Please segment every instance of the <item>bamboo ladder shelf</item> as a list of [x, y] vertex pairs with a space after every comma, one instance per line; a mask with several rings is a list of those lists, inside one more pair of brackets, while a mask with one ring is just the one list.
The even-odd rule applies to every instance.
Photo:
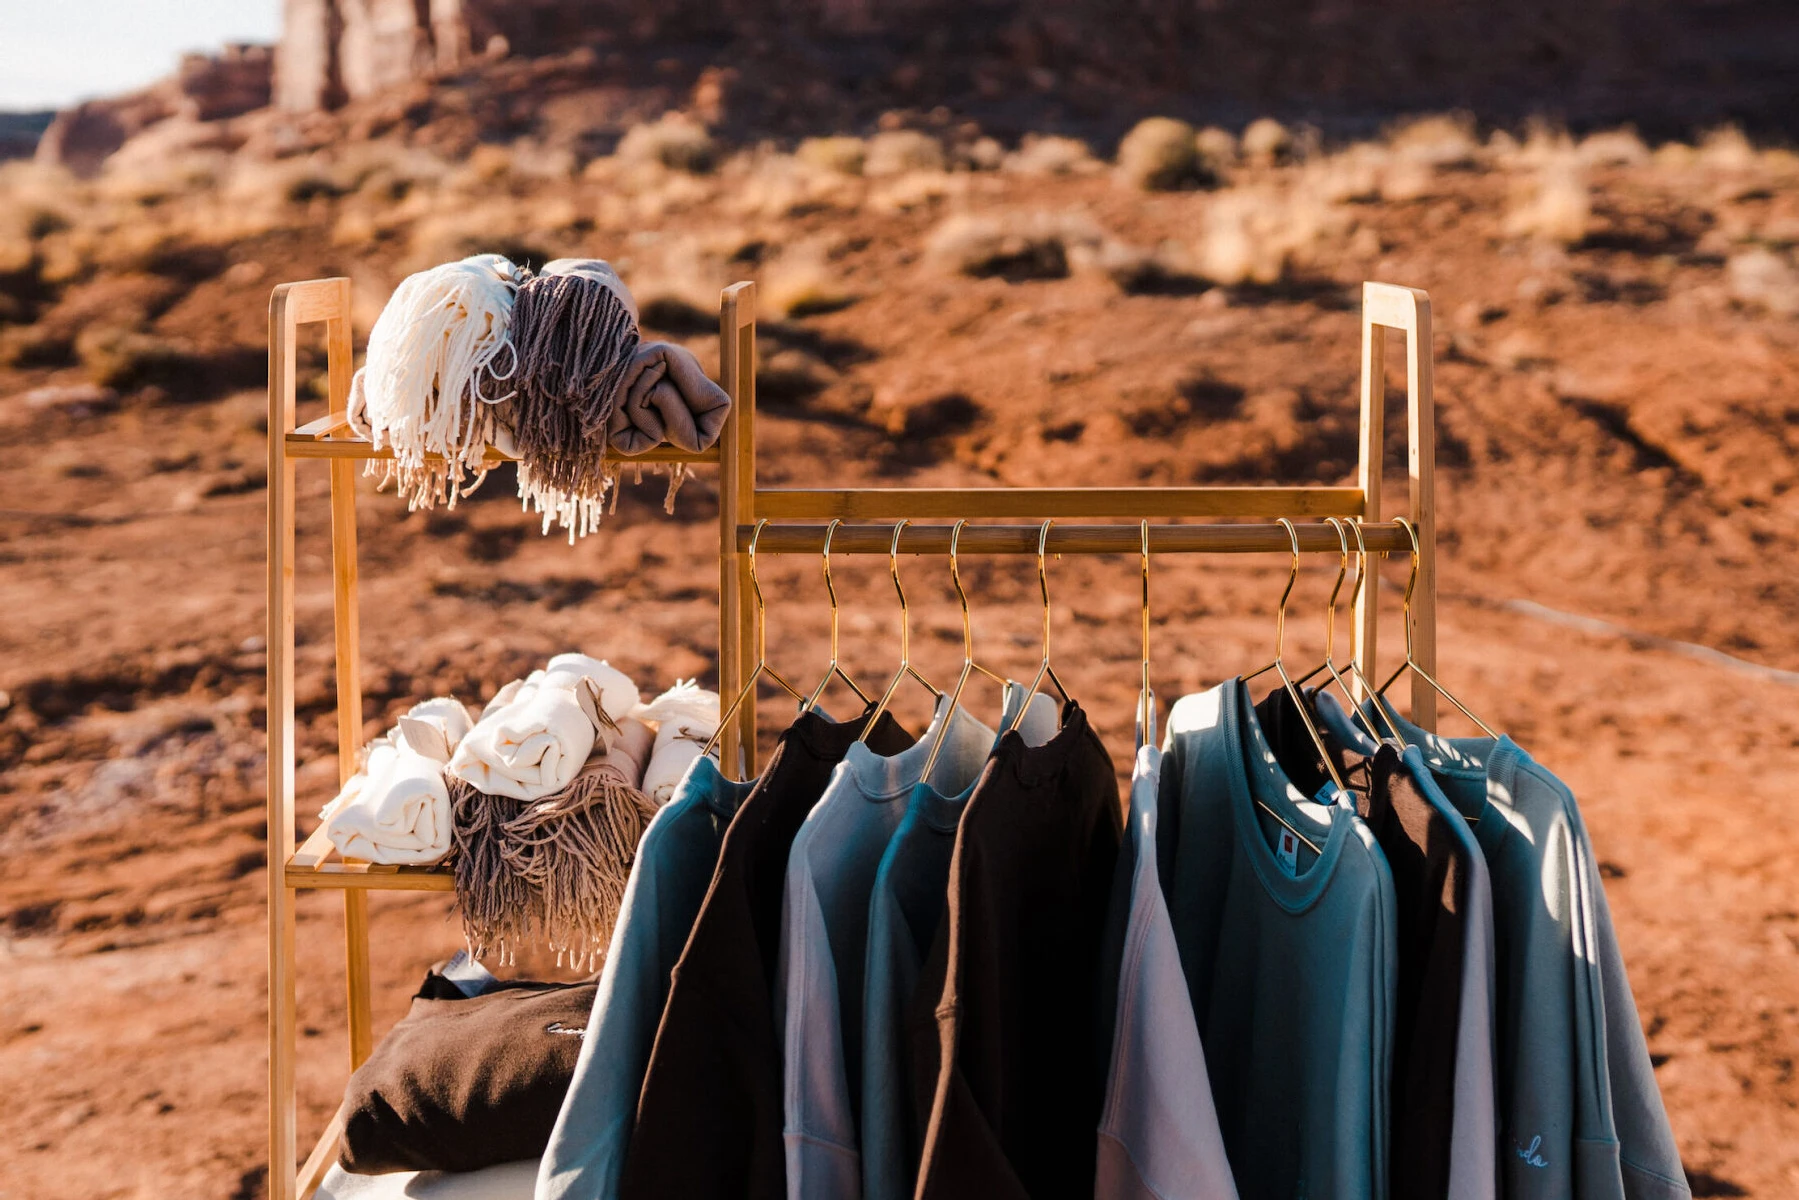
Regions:
[[[734, 404], [716, 446], [695, 455], [662, 448], [632, 461], [718, 465], [720, 595], [719, 692], [732, 698], [756, 664], [747, 548], [758, 521], [767, 520], [757, 554], [819, 554], [828, 520], [843, 520], [832, 541], [832, 553], [887, 554], [896, 521], [1008, 520], [1032, 523], [971, 526], [961, 536], [959, 553], [1035, 554], [1042, 520], [1360, 518], [1368, 551], [1409, 553], [1412, 545], [1398, 523], [1381, 521], [1386, 329], [1405, 335], [1409, 510], [1421, 546], [1413, 609], [1416, 660], [1433, 675], [1436, 667], [1434, 445], [1430, 302], [1424, 291], [1373, 282], [1363, 285], [1358, 470], [1354, 486], [1066, 488], [758, 488], [755, 451], [756, 292], [747, 281], [724, 289], [720, 313], [720, 382]], [[323, 459], [330, 477], [338, 769], [341, 782], [354, 773], [362, 736], [355, 493], [357, 462], [390, 456], [351, 432], [345, 413], [353, 367], [348, 278], [280, 284], [272, 293], [269, 317], [268, 626], [267, 634], [269, 1183], [271, 1200], [310, 1200], [334, 1157], [340, 1126], [333, 1120], [299, 1169], [295, 1093], [296, 1024], [295, 899], [300, 888], [343, 892], [350, 1069], [358, 1067], [372, 1050], [367, 893], [372, 890], [450, 891], [453, 877], [441, 868], [391, 866], [343, 860], [320, 829], [296, 847], [294, 697], [295, 653], [295, 463]], [[1277, 524], [1151, 525], [1153, 553], [1288, 553], [1288, 532]], [[324, 325], [328, 414], [303, 426], [296, 423], [298, 327]], [[1060, 523], [1051, 530], [1047, 547], [1053, 553], [1136, 554], [1141, 540], [1136, 525]], [[1355, 611], [1355, 660], [1370, 677], [1375, 669], [1378, 588], [1366, 588]], [[739, 746], [754, 768], [755, 701], [748, 697], [721, 738], [722, 760], [735, 762]], [[950, 525], [908, 525], [899, 549], [911, 554], [947, 554]], [[1296, 527], [1302, 552], [1338, 552], [1337, 534], [1316, 522]], [[1436, 694], [1414, 676], [1411, 708], [1418, 725], [1435, 728]]]

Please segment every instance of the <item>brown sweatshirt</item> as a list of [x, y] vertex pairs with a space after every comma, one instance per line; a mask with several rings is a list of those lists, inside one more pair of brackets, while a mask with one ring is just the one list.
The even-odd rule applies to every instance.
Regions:
[[917, 1192], [920, 1200], [1093, 1196], [1097, 1129], [1103, 1103], [1104, 1061], [1093, 1049], [1102, 1028], [1101, 947], [1111, 886], [1123, 831], [1114, 767], [1078, 705], [1070, 702], [1060, 732], [1045, 745], [1030, 748], [1015, 732], [1003, 736], [970, 797], [958, 830], [951, 868], [947, 912], [923, 968], [910, 1021], [915, 1089], [926, 1134]]

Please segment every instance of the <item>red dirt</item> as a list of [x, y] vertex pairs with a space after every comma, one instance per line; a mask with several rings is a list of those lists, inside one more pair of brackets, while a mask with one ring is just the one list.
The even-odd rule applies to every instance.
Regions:
[[[765, 481], [1026, 484], [1342, 481], [1354, 465], [1357, 282], [1372, 277], [1428, 288], [1438, 315], [1443, 676], [1471, 705], [1566, 779], [1582, 800], [1681, 1151], [1700, 1195], [1799, 1195], [1799, 836], [1783, 805], [1799, 785], [1794, 686], [1670, 652], [1661, 644], [1570, 629], [1502, 606], [1519, 598], [1795, 671], [1799, 327], [1729, 302], [1723, 259], [1698, 239], [1720, 219], [1766, 228], [1793, 219], [1793, 190], [1637, 166], [1595, 176], [1595, 232], [1567, 253], [1502, 235], [1509, 184], [1499, 171], [1440, 172], [1423, 199], [1354, 207], [1374, 239], [1324, 238], [1297, 279], [1267, 288], [1130, 296], [1096, 273], [1021, 282], [952, 276], [919, 261], [942, 210], [822, 212], [773, 223], [781, 241], [829, 234], [856, 304], [764, 330], [791, 372], [766, 390], [761, 455]], [[0, 920], [0, 1198], [254, 1196], [263, 1193], [262, 398], [260, 391], [130, 390], [110, 412], [27, 406], [27, 390], [79, 378], [77, 368], [1, 372], [0, 624]], [[560, 648], [611, 657], [648, 688], [710, 669], [715, 643], [712, 478], [699, 472], [667, 519], [654, 481], [632, 492], [602, 533], [574, 548], [538, 534], [500, 479], [456, 513], [406, 515], [389, 494], [362, 498], [365, 711], [371, 736], [411, 700], [449, 689], [470, 703]], [[379, 296], [403, 258], [390, 242], [332, 248], [329, 209], [312, 208], [288, 228], [231, 245], [230, 260], [262, 268], [186, 284], [144, 327], [226, 365], [256, 362], [269, 283], [348, 270]], [[1270, 649], [1278, 563], [1163, 561], [1155, 564], [1155, 680], [1165, 699], [1259, 663]], [[1135, 684], [1135, 560], [1068, 560], [1051, 565], [1059, 667], [1124, 764]], [[315, 813], [334, 785], [324, 473], [300, 468], [300, 809]], [[336, 899], [302, 896], [302, 1140], [312, 1137], [336, 1102], [345, 1054]], [[1204, 195], [1139, 195], [1101, 178], [1029, 180], [990, 175], [973, 206], [1003, 211], [1083, 209], [1111, 233], [1141, 246], [1194, 234]], [[460, 944], [442, 899], [376, 897], [377, 1019], [394, 1019], [424, 967]], [[979, 645], [1019, 675], [1035, 666], [1035, 587], [1020, 563], [969, 565]], [[772, 657], [795, 675], [824, 666], [822, 590], [813, 560], [768, 565]], [[891, 671], [896, 615], [881, 563], [841, 563], [846, 657], [860, 680]], [[951, 674], [960, 634], [941, 562], [905, 563], [927, 673]], [[45, 327], [163, 287], [161, 276], [107, 270], [50, 302]], [[1324, 564], [1301, 581], [1294, 638], [1307, 655], [1320, 645]], [[611, 257], [628, 251], [624, 225], [600, 223], [571, 246]], [[661, 221], [675, 235], [709, 226], [704, 205]], [[1398, 639], [1395, 566], [1388, 579], [1387, 662]], [[1401, 478], [1395, 407], [1388, 479]]]

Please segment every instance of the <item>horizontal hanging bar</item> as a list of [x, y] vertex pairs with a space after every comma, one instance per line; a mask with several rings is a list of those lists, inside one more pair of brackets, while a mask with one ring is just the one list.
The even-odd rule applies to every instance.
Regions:
[[[329, 432], [345, 428], [340, 416], [336, 424], [328, 426], [324, 435], [314, 429], [332, 418], [323, 418], [286, 435], [285, 450], [287, 457], [295, 459], [392, 459], [391, 448], [374, 448], [366, 438]], [[623, 468], [636, 464], [686, 463], [690, 464], [717, 463], [721, 455], [717, 446], [695, 453], [664, 445], [635, 456], [618, 456], [610, 461]], [[490, 466], [516, 460], [516, 456], [507, 455], [490, 448], [485, 455], [485, 463]], [[441, 461], [441, 455], [427, 454], [426, 461]]]
[[[1236, 525], [1150, 525], [1151, 553], [1289, 553], [1292, 544], [1285, 529], [1277, 524], [1244, 524]], [[1053, 525], [1047, 545], [1050, 554], [1131, 554], [1140, 551], [1141, 535], [1136, 525]], [[958, 554], [1036, 554], [1041, 525], [965, 526], [958, 543]], [[765, 527], [757, 544], [758, 555], [821, 554], [827, 525], [771, 523]], [[894, 524], [839, 525], [831, 540], [832, 554], [888, 554], [892, 540]], [[948, 554], [953, 526], [947, 525], [908, 525], [901, 535], [900, 551], [910, 554]], [[1363, 524], [1363, 541], [1369, 551], [1410, 552], [1411, 543], [1397, 522]], [[1300, 548], [1304, 552], [1336, 552], [1341, 547], [1335, 532], [1323, 524], [1296, 525]], [[747, 551], [756, 526], [740, 525], [737, 531], [737, 549]]]
[[1362, 516], [1364, 495], [1359, 487], [1319, 487], [947, 488], [758, 489], [755, 494], [756, 514], [774, 520], [831, 520], [955, 519], [977, 510], [984, 517], [1058, 519], [1213, 517], [1289, 517]]

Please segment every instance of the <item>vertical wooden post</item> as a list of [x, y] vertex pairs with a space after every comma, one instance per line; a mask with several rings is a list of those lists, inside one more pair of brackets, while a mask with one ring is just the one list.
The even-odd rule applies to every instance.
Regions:
[[[1366, 295], [1371, 285], [1365, 284], [1361, 332], [1361, 380], [1358, 484], [1363, 494], [1362, 520], [1373, 522], [1381, 520], [1381, 489], [1384, 460], [1385, 365], [1385, 329], [1374, 323]], [[1370, 573], [1357, 599], [1355, 618], [1354, 658], [1364, 675], [1378, 685], [1377, 672], [1379, 598], [1379, 557], [1372, 554], [1363, 566]], [[1354, 686], [1359, 698], [1362, 690], [1359, 680]]]
[[[1434, 353], [1430, 299], [1424, 292], [1413, 290], [1413, 323], [1407, 338], [1409, 515], [1416, 528], [1420, 544], [1419, 574], [1412, 602], [1415, 661], [1433, 677], [1437, 678], [1436, 536], [1434, 494]], [[1438, 693], [1416, 675], [1412, 682], [1412, 720], [1423, 728], [1434, 731], [1437, 725]]]
[[[338, 750], [340, 785], [355, 773], [363, 723], [360, 683], [360, 636], [355, 481], [356, 463], [340, 458], [330, 463], [330, 483]], [[345, 961], [350, 1070], [355, 1071], [368, 1057], [373, 1047], [367, 891], [345, 888]], [[326, 319], [328, 387], [328, 412], [341, 414], [347, 407], [353, 364], [349, 279], [333, 280], [339, 294], [336, 313]]]
[[286, 886], [285, 867], [294, 850], [293, 798], [294, 794], [294, 467], [285, 450], [285, 435], [295, 427], [296, 333], [298, 300], [289, 284], [272, 293], [269, 312], [268, 517], [266, 749], [267, 791], [268, 982], [269, 1200], [293, 1200], [297, 1152], [294, 1073], [295, 1027], [294, 892]]
[[[722, 702], [728, 705], [740, 690], [755, 663], [754, 626], [747, 561], [737, 548], [737, 529], [755, 520], [755, 390], [756, 350], [755, 323], [756, 291], [754, 282], [741, 282], [724, 289], [720, 299], [720, 382], [732, 400], [732, 411], [720, 438], [719, 509], [720, 584], [719, 688]], [[720, 761], [731, 774], [741, 753], [749, 772], [756, 768], [756, 706], [753, 694], [740, 706], [732, 727], [725, 729], [719, 743]]]
[[[1381, 425], [1384, 406], [1384, 330], [1399, 329], [1406, 336], [1409, 514], [1420, 540], [1419, 572], [1411, 603], [1412, 645], [1415, 661], [1434, 676], [1436, 665], [1433, 342], [1429, 296], [1422, 290], [1371, 282], [1363, 284], [1363, 392], [1361, 470], [1367, 519], [1378, 519]], [[1374, 679], [1373, 652], [1378, 605], [1376, 580], [1370, 580], [1357, 615], [1357, 657], [1365, 672]], [[1428, 731], [1436, 729], [1437, 693], [1421, 679], [1413, 677], [1411, 720]]]

